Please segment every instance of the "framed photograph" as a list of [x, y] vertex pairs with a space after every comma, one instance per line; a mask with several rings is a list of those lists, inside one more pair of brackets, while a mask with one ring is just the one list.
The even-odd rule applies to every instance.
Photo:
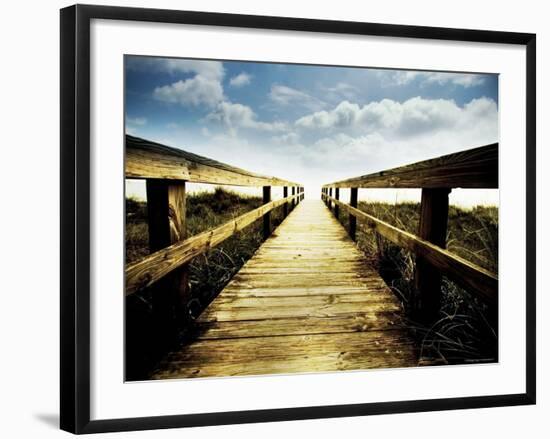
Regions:
[[165, 10], [76, 5], [61, 10], [61, 428], [74, 433], [86, 433], [535, 404], [535, 34]]

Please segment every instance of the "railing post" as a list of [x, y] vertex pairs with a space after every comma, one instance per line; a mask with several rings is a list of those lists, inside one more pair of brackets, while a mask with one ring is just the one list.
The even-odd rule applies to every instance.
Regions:
[[[334, 214], [337, 219], [339, 219], [339, 208], [338, 204], [335, 203], [334, 206]], [[335, 197], [333, 197], [337, 200], [339, 200], [339, 188], [335, 188]]]
[[[149, 241], [150, 252], [155, 252], [172, 244], [185, 239], [187, 234], [186, 225], [186, 203], [185, 182], [149, 179], [146, 183]], [[155, 291], [152, 295], [152, 308], [154, 325], [160, 336], [156, 339], [160, 344], [164, 343], [163, 349], [176, 338], [178, 322], [184, 324], [185, 314], [185, 308], [188, 298], [188, 273], [187, 266], [182, 266], [172, 272], [152, 287]]]
[[[349, 234], [352, 240], [356, 241], [356, 222], [357, 222], [356, 218], [353, 214], [349, 213]], [[350, 196], [350, 206], [353, 207], [357, 208], [358, 200], [358, 188], [351, 188], [350, 191], [351, 191]]]
[[[286, 203], [283, 206], [283, 217], [284, 215], [285, 219], [288, 214], [288, 202], [284, 202]], [[283, 188], [283, 198], [289, 197], [288, 196], [288, 188], [289, 187], [285, 186]]]
[[[330, 199], [328, 204], [329, 210], [332, 210], [333, 204], [331, 200]], [[331, 188], [333, 187], [329, 188], [329, 197], [332, 197], [333, 189]]]
[[[446, 188], [428, 189], [422, 189], [419, 229], [418, 236], [442, 248], [446, 248], [446, 240], [450, 189]], [[422, 256], [416, 256], [415, 284], [416, 294], [413, 306], [419, 320], [429, 323], [436, 319], [441, 305], [441, 293], [442, 276], [440, 272], [426, 261]]]
[[[266, 212], [263, 217], [263, 234], [264, 240], [270, 236], [271, 232], [271, 212]], [[271, 200], [271, 186], [263, 186], [263, 204], [268, 204]]]
[[[291, 210], [294, 209], [294, 208], [296, 204], [295, 199], [293, 199], [292, 202], [291, 206]], [[292, 195], [295, 195], [296, 191], [296, 187], [294, 186], [292, 186]]]

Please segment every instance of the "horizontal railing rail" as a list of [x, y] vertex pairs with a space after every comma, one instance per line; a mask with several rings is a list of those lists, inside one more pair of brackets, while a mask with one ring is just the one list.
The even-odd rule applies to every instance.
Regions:
[[[206, 252], [259, 219], [263, 219], [263, 238], [267, 239], [272, 232], [271, 211], [282, 205], [284, 218], [304, 197], [304, 189], [300, 184], [275, 177], [258, 174], [185, 151], [136, 137], [126, 135], [125, 174], [126, 179], [144, 179], [146, 183], [148, 236], [150, 254], [136, 261], [126, 264], [125, 271], [125, 297], [144, 291], [151, 291], [152, 319], [161, 339], [174, 338], [177, 333], [176, 327], [185, 327], [189, 314], [190, 293], [188, 274], [188, 265], [193, 258]], [[188, 238], [186, 221], [187, 183], [200, 183], [239, 186], [254, 186], [262, 188], [262, 205], [220, 226]], [[282, 186], [283, 198], [275, 201], [271, 199], [272, 186]]]
[[194, 258], [214, 247], [259, 219], [272, 210], [301, 197], [301, 193], [270, 202], [227, 222], [220, 226], [169, 246], [145, 257], [134, 263], [128, 264], [126, 268], [126, 295], [132, 294], [150, 286], [177, 268], [189, 262]]
[[[497, 275], [446, 250], [446, 242], [449, 200], [449, 194], [453, 188], [498, 188], [498, 143], [484, 146], [379, 172], [329, 183], [322, 186], [321, 197], [338, 219], [341, 208], [349, 213], [349, 234], [355, 241], [357, 219], [361, 220], [381, 236], [416, 255], [415, 279], [416, 295], [413, 299], [413, 307], [421, 319], [432, 321], [436, 317], [441, 305], [441, 291], [442, 275], [446, 276], [487, 303], [491, 308], [492, 323], [496, 326], [496, 312], [498, 301], [498, 279]], [[358, 209], [358, 188], [422, 188], [422, 194], [418, 235], [404, 231]], [[343, 203], [340, 199], [341, 188], [350, 188], [350, 204]]]
[[347, 179], [323, 185], [324, 188], [430, 188], [498, 188], [498, 143], [492, 144], [427, 160], [404, 166], [362, 176]]
[[182, 180], [188, 182], [243, 186], [284, 186], [293, 187], [300, 186], [300, 184], [277, 178], [254, 173], [185, 151], [132, 136], [126, 134], [125, 177], [131, 179], [149, 179]]
[[458, 284], [471, 291], [475, 291], [487, 302], [492, 304], [496, 303], [497, 297], [498, 279], [495, 274], [460, 257], [411, 233], [404, 231], [362, 211], [332, 197], [327, 196], [326, 198], [366, 223], [371, 228], [385, 238], [397, 245], [421, 256]]

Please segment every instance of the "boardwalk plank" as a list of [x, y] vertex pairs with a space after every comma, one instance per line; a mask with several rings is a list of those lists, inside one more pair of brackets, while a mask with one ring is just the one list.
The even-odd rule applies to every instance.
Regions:
[[204, 322], [197, 323], [194, 336], [198, 339], [218, 339], [267, 336], [300, 335], [331, 333], [362, 332], [376, 330], [400, 329], [402, 325], [401, 317], [398, 313], [383, 310], [378, 312], [341, 314], [333, 317], [311, 317], [266, 319], [260, 324], [255, 320], [220, 321]]
[[417, 362], [416, 349], [402, 322], [402, 306], [373, 267], [322, 202], [305, 200], [293, 211], [235, 276], [198, 319], [193, 330], [193, 340], [164, 359], [151, 377], [156, 379], [353, 370], [357, 369], [416, 366]]
[[360, 369], [410, 366], [416, 363], [412, 341], [400, 330], [390, 331], [386, 330], [348, 333], [295, 335], [209, 340], [201, 340], [193, 343], [168, 357], [164, 368], [154, 376], [159, 379], [170, 378], [253, 375], [355, 370]]

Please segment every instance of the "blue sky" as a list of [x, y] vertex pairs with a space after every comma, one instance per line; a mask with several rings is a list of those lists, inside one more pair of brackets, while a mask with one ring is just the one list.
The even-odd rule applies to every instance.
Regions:
[[125, 62], [126, 131], [131, 134], [190, 151], [257, 172], [301, 182], [315, 190], [323, 183], [371, 172], [498, 141], [498, 75], [491, 75], [285, 64], [127, 56]]

